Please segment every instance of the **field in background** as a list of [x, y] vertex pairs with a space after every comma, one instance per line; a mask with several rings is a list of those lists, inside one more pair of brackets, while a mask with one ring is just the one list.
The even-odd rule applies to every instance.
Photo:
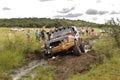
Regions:
[[[14, 68], [17, 68], [21, 66], [27, 62], [26, 58], [25, 56], [31, 52], [35, 50], [40, 50], [42, 43], [38, 41], [36, 41], [35, 36], [35, 30], [40, 28], [34, 28], [36, 29], [30, 28], [25, 28], [24, 31], [10, 31], [10, 28], [0, 28], [0, 79], [4, 79], [6, 78], [8, 80], [11, 78], [7, 75], [10, 73], [9, 71]], [[103, 80], [120, 80], [120, 67], [119, 69], [120, 63], [120, 53], [119, 55], [120, 49], [116, 47], [116, 44], [113, 38], [109, 36], [106, 37], [108, 38], [103, 38], [99, 40], [96, 44], [93, 45], [93, 49], [98, 52], [104, 55], [104, 63], [100, 65], [96, 64], [92, 64], [91, 67], [90, 71], [85, 74], [76, 73], [71, 75], [70, 75], [68, 80]], [[37, 77], [42, 79], [44, 80], [49, 79], [47, 80], [52, 80], [52, 78], [54, 73], [53, 70], [52, 72], [53, 68], [46, 67], [46, 68], [41, 67], [36, 69], [39, 70]], [[26, 34], [27, 30], [31, 30], [31, 40], [29, 44], [26, 39]], [[99, 34], [99, 29], [97, 28], [95, 28], [95, 33]], [[81, 37], [85, 38], [83, 39], [90, 37], [85, 35]], [[48, 78], [45, 78], [47, 74], [48, 76], [49, 74]], [[47, 31], [49, 31], [49, 29], [44, 29]], [[46, 70], [47, 68], [49, 72], [46, 72]], [[44, 73], [41, 75], [41, 72]], [[29, 79], [31, 79], [30, 77]]]

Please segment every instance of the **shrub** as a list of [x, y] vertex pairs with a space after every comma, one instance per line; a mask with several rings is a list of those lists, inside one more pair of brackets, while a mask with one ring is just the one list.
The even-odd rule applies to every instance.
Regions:
[[116, 46], [116, 44], [114, 38], [110, 37], [106, 37], [108, 38], [104, 38], [100, 40], [93, 45], [93, 49], [98, 52], [102, 54], [106, 54], [104, 55], [108, 58], [111, 58], [113, 55], [114, 50]]
[[116, 42], [118, 47], [120, 48], [120, 34], [119, 36], [120, 30], [120, 20], [118, 18], [116, 19], [113, 18], [107, 22], [107, 25], [110, 29], [110, 33], [111, 33], [113, 38], [114, 38]]
[[[7, 50], [3, 52], [2, 51], [0, 58], [0, 66], [3, 71], [9, 70], [10, 69], [15, 68], [19, 66], [22, 66], [20, 65], [24, 63], [24, 58], [22, 54], [23, 53], [13, 52], [12, 52], [8, 50]], [[1, 70], [0, 69], [0, 71], [1, 71]]]

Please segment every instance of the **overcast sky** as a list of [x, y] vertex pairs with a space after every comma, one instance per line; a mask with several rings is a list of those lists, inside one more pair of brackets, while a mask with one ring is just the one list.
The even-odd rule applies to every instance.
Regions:
[[64, 18], [74, 20], [83, 20], [98, 23], [104, 23], [112, 17], [120, 17], [120, 0], [0, 0], [0, 19], [5, 18], [22, 18], [26, 17], [27, 18], [31, 17], [44, 18], [60, 18], [60, 19]]

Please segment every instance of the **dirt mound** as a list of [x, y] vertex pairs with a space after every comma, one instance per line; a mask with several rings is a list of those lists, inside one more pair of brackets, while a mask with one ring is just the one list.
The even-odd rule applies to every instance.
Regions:
[[91, 66], [89, 65], [93, 63], [98, 64], [103, 62], [103, 56], [99, 54], [94, 51], [90, 51], [90, 52], [84, 54], [80, 56], [69, 55], [63, 56], [58, 56], [54, 59], [49, 59], [48, 62], [50, 65], [55, 65], [56, 67], [55, 76], [55, 80], [65, 80], [67, 79], [69, 75], [76, 73], [82, 73], [88, 71], [89, 71], [90, 67]]

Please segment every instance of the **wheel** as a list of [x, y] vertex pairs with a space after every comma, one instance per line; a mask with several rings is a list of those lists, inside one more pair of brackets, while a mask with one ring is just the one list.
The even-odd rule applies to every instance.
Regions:
[[81, 43], [79, 47], [82, 53], [85, 53], [84, 45], [82, 44]]
[[78, 43], [77, 45], [77, 41], [76, 40], [74, 44], [75, 44], [73, 47], [73, 52], [76, 56], [80, 56], [82, 53], [80, 49]]
[[44, 53], [44, 59], [46, 59], [46, 60], [52, 57], [52, 56], [53, 55]]

